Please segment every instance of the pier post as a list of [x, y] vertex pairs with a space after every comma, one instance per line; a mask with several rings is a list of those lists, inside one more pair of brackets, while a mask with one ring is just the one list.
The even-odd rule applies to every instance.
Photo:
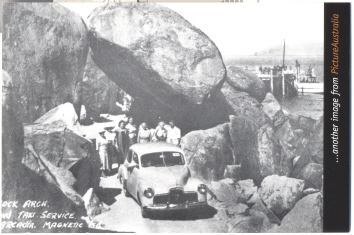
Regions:
[[284, 71], [282, 68], [282, 92], [283, 98], [285, 95], [285, 78]]
[[273, 89], [274, 84], [273, 79], [273, 69], [271, 69], [270, 72], [270, 81], [271, 93], [274, 94], [273, 91], [274, 87]]

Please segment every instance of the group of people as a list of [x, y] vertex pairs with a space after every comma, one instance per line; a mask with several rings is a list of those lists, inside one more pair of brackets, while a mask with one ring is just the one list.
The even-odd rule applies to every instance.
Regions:
[[160, 121], [155, 129], [150, 129], [145, 121], [138, 127], [135, 122], [133, 117], [129, 117], [127, 123], [123, 120], [119, 121], [118, 126], [112, 129], [106, 129], [105, 131], [101, 131], [96, 139], [96, 149], [100, 155], [102, 176], [106, 177], [107, 174], [111, 174], [112, 170], [113, 159], [116, 158], [119, 166], [121, 164], [125, 161], [130, 146], [137, 143], [158, 142], [166, 142], [180, 146], [181, 132], [179, 128], [175, 126], [173, 119], [167, 125], [164, 121]]

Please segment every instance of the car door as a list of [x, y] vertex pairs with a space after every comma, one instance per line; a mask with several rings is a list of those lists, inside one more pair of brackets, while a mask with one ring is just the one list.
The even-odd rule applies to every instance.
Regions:
[[128, 175], [127, 186], [129, 193], [136, 198], [137, 198], [137, 182], [139, 177], [138, 176], [140, 171], [139, 166], [139, 164], [138, 155], [133, 151], [132, 150], [130, 160], [128, 157], [128, 162], [127, 171]]

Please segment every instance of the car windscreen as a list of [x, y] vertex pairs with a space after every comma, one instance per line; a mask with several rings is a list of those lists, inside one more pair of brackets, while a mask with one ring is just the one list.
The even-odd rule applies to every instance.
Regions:
[[154, 167], [165, 166], [180, 165], [184, 165], [184, 158], [181, 152], [156, 152], [155, 153], [151, 153], [147, 154], [141, 156], [141, 163], [142, 167]]

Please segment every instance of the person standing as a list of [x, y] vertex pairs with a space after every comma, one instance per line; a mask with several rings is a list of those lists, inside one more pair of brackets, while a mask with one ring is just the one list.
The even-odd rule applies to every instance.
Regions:
[[137, 133], [138, 131], [137, 126], [134, 122], [134, 121], [133, 117], [129, 117], [128, 122], [127, 126], [126, 124], [126, 129], [128, 130], [129, 138], [129, 146], [133, 145], [133, 144], [137, 143]]
[[141, 126], [138, 133], [137, 142], [140, 143], [145, 143], [150, 142], [152, 137], [151, 132], [148, 127], [146, 122], [143, 122], [141, 125]]
[[105, 134], [104, 136], [105, 131], [101, 131], [97, 137], [96, 140], [96, 149], [98, 152], [100, 157], [101, 165], [101, 169], [100, 167], [101, 172], [101, 176], [105, 178], [107, 175], [107, 173], [110, 173], [112, 169], [108, 152], [108, 146], [109, 142], [105, 136]]
[[119, 169], [119, 165], [124, 163], [125, 160], [129, 149], [129, 141], [128, 130], [126, 129], [126, 125], [124, 121], [121, 120], [118, 125], [118, 127], [113, 130], [115, 133], [116, 134], [114, 144], [117, 150], [118, 160], [118, 167]]
[[162, 121], [160, 121], [155, 131], [154, 135], [156, 139], [157, 142], [166, 142], [167, 136], [167, 130], [165, 128], [165, 123]]
[[180, 146], [181, 134], [181, 132], [179, 128], [175, 126], [174, 122], [172, 119], [169, 123], [169, 126], [166, 126], [167, 134], [167, 142], [175, 145]]

